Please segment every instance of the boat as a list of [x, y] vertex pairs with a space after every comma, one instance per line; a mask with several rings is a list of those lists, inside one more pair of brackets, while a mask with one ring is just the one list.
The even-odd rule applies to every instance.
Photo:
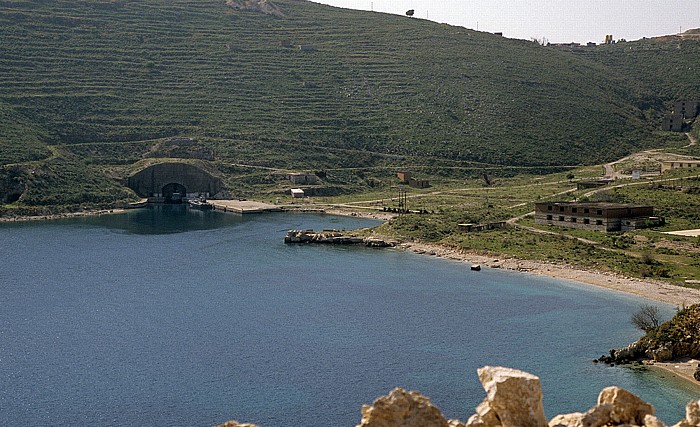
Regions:
[[202, 210], [208, 210], [214, 208], [211, 204], [207, 202], [206, 198], [202, 197], [198, 198], [194, 198], [190, 199], [189, 198], [187, 202], [190, 207]]

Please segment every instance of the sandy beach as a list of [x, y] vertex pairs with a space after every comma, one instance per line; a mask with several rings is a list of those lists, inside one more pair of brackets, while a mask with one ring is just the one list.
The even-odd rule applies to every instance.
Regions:
[[700, 383], [694, 377], [694, 373], [700, 362], [699, 360], [693, 359], [684, 359], [679, 361], [667, 362], [657, 362], [649, 364], [650, 367], [664, 371], [693, 385], [700, 390]]
[[[630, 294], [655, 301], [670, 304], [679, 307], [700, 303], [700, 289], [686, 288], [654, 280], [631, 278], [608, 273], [583, 270], [571, 266], [539, 261], [523, 260], [507, 257], [486, 256], [462, 250], [431, 244], [415, 242], [405, 242], [398, 245], [398, 249], [456, 260], [471, 264], [478, 264], [484, 267], [507, 269], [532, 274], [570, 280], [607, 289]], [[307, 212], [311, 211], [333, 215], [354, 216], [386, 221], [396, 217], [395, 213], [372, 210], [352, 209], [319, 205], [293, 205], [284, 207], [292, 211]], [[106, 209], [53, 215], [21, 217], [0, 218], [0, 221], [8, 222], [59, 219], [85, 216], [123, 213], [125, 209]]]
[[[400, 250], [412, 251], [421, 254], [460, 261], [473, 265], [477, 264], [483, 267], [505, 269], [531, 274], [569, 280], [588, 286], [593, 286], [633, 295], [654, 301], [681, 307], [700, 303], [700, 289], [687, 288], [673, 285], [660, 281], [632, 278], [609, 273], [584, 270], [567, 265], [538, 261], [524, 260], [506, 257], [487, 256], [445, 246], [415, 242], [403, 242], [396, 247]], [[668, 362], [647, 362], [651, 368], [661, 370], [685, 381], [700, 390], [700, 382], [694, 379], [694, 372], [700, 361], [687, 359]], [[346, 210], [326, 210], [327, 213], [358, 216], [387, 220], [394, 216], [390, 213], [350, 212]]]
[[425, 254], [457, 260], [486, 267], [520, 271], [525, 273], [570, 280], [607, 289], [630, 294], [651, 300], [681, 307], [700, 303], [700, 290], [672, 285], [664, 282], [658, 281], [625, 277], [609, 273], [582, 270], [571, 266], [539, 261], [523, 260], [513, 258], [486, 256], [436, 245], [412, 242], [399, 244], [398, 248]]
[[[484, 267], [507, 269], [532, 274], [574, 281], [582, 284], [595, 286], [644, 298], [654, 301], [681, 307], [700, 303], [700, 289], [688, 288], [674, 285], [661, 281], [626, 277], [610, 273], [585, 270], [568, 265], [540, 261], [524, 260], [509, 257], [487, 256], [459, 249], [451, 248], [439, 245], [419, 242], [403, 242], [396, 247], [401, 250], [408, 250], [418, 253], [461, 261], [471, 264], [478, 264]], [[329, 214], [358, 216], [383, 220], [387, 220], [397, 216], [391, 212], [351, 210], [339, 209], [324, 209], [324, 212]]]

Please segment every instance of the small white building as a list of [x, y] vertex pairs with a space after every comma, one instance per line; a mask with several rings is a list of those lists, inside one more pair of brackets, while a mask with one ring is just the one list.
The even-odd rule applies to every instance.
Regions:
[[290, 190], [290, 191], [293, 198], [304, 198], [304, 192], [302, 189], [296, 188], [294, 188]]

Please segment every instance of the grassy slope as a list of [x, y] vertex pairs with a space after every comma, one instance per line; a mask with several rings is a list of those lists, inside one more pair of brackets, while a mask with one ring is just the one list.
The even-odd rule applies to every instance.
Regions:
[[[275, 191], [275, 178], [264, 168], [328, 170], [327, 184], [350, 191], [363, 191], [391, 176], [391, 170], [408, 167], [432, 178], [464, 179], [485, 170], [491, 174], [514, 175], [520, 166], [536, 166], [528, 172], [544, 172], [552, 165], [590, 164], [612, 159], [656, 142], [647, 119], [659, 116], [659, 111], [641, 111], [637, 106], [660, 108], [679, 93], [691, 93], [698, 80], [653, 80], [665, 63], [643, 55], [631, 56], [619, 45], [596, 49], [583, 56], [456, 27], [397, 16], [338, 9], [299, 0], [276, 0], [285, 17], [233, 10], [220, 0], [60, 0], [54, 1], [0, 0], [0, 127], [3, 131], [0, 165], [32, 160], [23, 170], [50, 168], [47, 177], [65, 173], [42, 159], [48, 145], [60, 148], [50, 160], [67, 166], [64, 179], [52, 181], [49, 187], [36, 178], [21, 201], [44, 204], [39, 187], [57, 194], [79, 194], [80, 188], [114, 188], [110, 176], [123, 175], [165, 136], [194, 136], [216, 155], [216, 163], [238, 195]], [[685, 67], [699, 61], [698, 56], [683, 56], [679, 63]], [[105, 199], [94, 192], [85, 194], [82, 201]], [[297, 45], [312, 45], [313, 51], [299, 51]], [[290, 40], [294, 48], [281, 47], [281, 40]], [[635, 61], [649, 61], [644, 67], [635, 67]], [[73, 174], [82, 168], [89, 173]]]
[[666, 112], [672, 102], [678, 100], [700, 100], [700, 42], [691, 40], [675, 40], [667, 37], [661, 38], [644, 39], [629, 43], [621, 43], [579, 51], [576, 55], [604, 65], [617, 74], [629, 78], [634, 96], [639, 98], [639, 105], [643, 110], [647, 108], [655, 109], [657, 114]]
[[43, 141], [46, 136], [45, 132], [35, 124], [22, 117], [11, 108], [0, 103], [0, 165], [8, 165], [42, 159], [49, 156], [49, 151], [46, 145]]
[[[4, 41], [0, 61], [0, 99], [48, 128], [54, 143], [142, 140], [181, 134], [226, 138], [217, 148], [221, 157], [237, 154], [248, 143], [287, 141], [298, 147], [320, 146], [512, 164], [588, 164], [614, 157], [640, 145], [645, 129], [622, 81], [612, 77], [604, 66], [529, 43], [415, 19], [330, 8], [302, 1], [284, 0], [277, 1], [286, 18], [230, 10], [222, 1], [53, 1], [7, 0], [0, 2], [0, 35]], [[282, 39], [315, 47], [313, 53], [279, 47]]]

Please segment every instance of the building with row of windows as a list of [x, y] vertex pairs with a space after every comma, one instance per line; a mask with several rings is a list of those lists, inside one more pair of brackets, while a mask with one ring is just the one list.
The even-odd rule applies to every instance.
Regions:
[[662, 122], [662, 130], [669, 131], [680, 132], [684, 130], [685, 122], [687, 120], [694, 119], [698, 114], [698, 109], [699, 103], [696, 101], [678, 101], [673, 104], [671, 113], [665, 116]]
[[692, 168], [696, 168], [700, 167], [700, 160], [686, 159], [688, 160], [683, 160], [663, 161], [661, 167], [661, 172], [663, 173], [667, 171], [677, 169]]
[[592, 202], [543, 202], [535, 204], [535, 222], [540, 224], [607, 232], [626, 231], [663, 224], [663, 219], [653, 216], [653, 207], [648, 205], [639, 205]]

